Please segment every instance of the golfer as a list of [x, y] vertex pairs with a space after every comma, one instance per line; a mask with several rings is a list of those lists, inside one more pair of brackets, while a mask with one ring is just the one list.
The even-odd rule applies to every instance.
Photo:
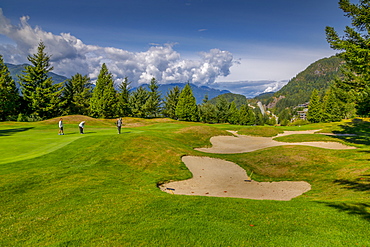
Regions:
[[58, 124], [59, 128], [58, 135], [64, 135], [63, 124], [62, 118], [61, 117]]
[[122, 133], [121, 132], [122, 122], [122, 118], [118, 118], [120, 119], [117, 119], [116, 126], [117, 126], [118, 134]]
[[85, 121], [82, 121], [79, 125], [80, 134], [84, 134], [84, 129]]

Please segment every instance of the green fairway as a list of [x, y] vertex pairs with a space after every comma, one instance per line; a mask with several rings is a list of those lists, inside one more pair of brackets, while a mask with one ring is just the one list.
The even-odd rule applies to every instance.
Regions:
[[[113, 121], [88, 119], [84, 135], [79, 134], [77, 126], [79, 119], [66, 117], [64, 121], [66, 135], [59, 137], [56, 120], [34, 123], [0, 122], [0, 246], [370, 246], [370, 199], [370, 130], [368, 122], [345, 122], [333, 124], [307, 125], [303, 129], [322, 129], [326, 132], [345, 133], [354, 133], [358, 136], [328, 137], [319, 135], [282, 137], [279, 141], [331, 141], [338, 138], [340, 142], [359, 148], [350, 150], [329, 150], [304, 146], [282, 146], [240, 154], [210, 154], [194, 151], [195, 147], [210, 146], [210, 137], [218, 135], [230, 135], [226, 130], [237, 130], [241, 133], [270, 136], [286, 130], [298, 130], [299, 127], [249, 127], [226, 125], [210, 125], [161, 119], [145, 120], [125, 118], [121, 136], [117, 134]], [[162, 192], [156, 185], [167, 181], [188, 179], [192, 176], [181, 160], [182, 155], [208, 156], [233, 161], [248, 171], [248, 175], [253, 170], [253, 179], [259, 181], [305, 180], [311, 184], [312, 190], [290, 201], [251, 200], [247, 199], [173, 195]]]

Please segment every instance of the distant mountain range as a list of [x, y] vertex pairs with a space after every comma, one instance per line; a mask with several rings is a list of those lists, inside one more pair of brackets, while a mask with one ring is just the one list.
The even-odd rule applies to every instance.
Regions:
[[[225, 94], [231, 93], [230, 91], [226, 90], [220, 90], [212, 88], [205, 86], [199, 86], [190, 83], [190, 85], [192, 89], [193, 94], [196, 99], [197, 105], [198, 103], [199, 105], [207, 94], [209, 99], [212, 99], [220, 95]], [[181, 89], [185, 87], [186, 83], [172, 83], [170, 84], [159, 84], [159, 86], [158, 90], [161, 94], [163, 99], [166, 95], [173, 87], [177, 86]], [[146, 84], [141, 85], [148, 90], [149, 90], [149, 86], [150, 85]], [[133, 91], [137, 88], [132, 88]]]

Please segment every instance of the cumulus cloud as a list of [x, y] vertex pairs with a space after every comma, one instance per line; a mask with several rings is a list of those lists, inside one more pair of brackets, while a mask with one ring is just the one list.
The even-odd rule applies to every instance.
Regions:
[[55, 72], [66, 76], [70, 76], [76, 73], [87, 74], [92, 78], [96, 78], [99, 72], [102, 63], [106, 63], [110, 72], [119, 80], [127, 76], [134, 85], [148, 83], [154, 76], [160, 83], [183, 82], [189, 82], [201, 85], [212, 85], [219, 76], [226, 76], [230, 74], [230, 67], [235, 63], [233, 56], [230, 52], [217, 49], [213, 49], [208, 52], [201, 52], [197, 60], [182, 59], [180, 54], [173, 49], [175, 44], [167, 44], [161, 45], [155, 44], [146, 51], [142, 52], [131, 52], [126, 50], [110, 47], [103, 47], [85, 44], [79, 39], [68, 33], [62, 33], [58, 35], [42, 30], [39, 26], [33, 27], [28, 24], [29, 17], [25, 16], [20, 18], [20, 24], [17, 26], [12, 24], [3, 14], [0, 8], [0, 34], [4, 35], [11, 39], [15, 44], [0, 44], [0, 54], [2, 54], [6, 62], [18, 64], [27, 62], [27, 55], [36, 53], [38, 44], [41, 40], [45, 44], [47, 53], [51, 55], [51, 61]]

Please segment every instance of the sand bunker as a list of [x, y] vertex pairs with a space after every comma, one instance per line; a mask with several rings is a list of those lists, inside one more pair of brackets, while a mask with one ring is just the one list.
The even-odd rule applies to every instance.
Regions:
[[[212, 144], [212, 148], [197, 148], [196, 150], [209, 153], [220, 153], [224, 154], [241, 153], [250, 152], [271, 147], [287, 145], [297, 145], [310, 146], [329, 149], [355, 149], [355, 147], [351, 147], [337, 142], [302, 142], [294, 143], [280, 142], [273, 140], [276, 137], [259, 137], [253, 136], [239, 135], [234, 131], [229, 131], [236, 136], [216, 136], [211, 138], [210, 141]], [[295, 134], [314, 134], [317, 130], [312, 130], [308, 131], [287, 131], [282, 134], [279, 134], [277, 137]]]
[[287, 201], [304, 193], [311, 189], [310, 183], [302, 181], [292, 182], [288, 181], [280, 182], [258, 182], [254, 181], [248, 182], [249, 178], [246, 173], [246, 171], [235, 163], [219, 159], [206, 157], [184, 156], [182, 160], [193, 174], [193, 178], [183, 181], [176, 181], [161, 185], [160, 189], [166, 192], [174, 194], [185, 195], [211, 196], [216, 197], [229, 197], [253, 199], [264, 200], [276, 200]]
[[[186, 156], [181, 159], [193, 174], [193, 178], [183, 181], [176, 181], [161, 185], [160, 189], [166, 192], [174, 194], [222, 197], [231, 197], [264, 200], [276, 200], [287, 201], [293, 198], [301, 195], [311, 189], [311, 185], [305, 181], [259, 182], [250, 180], [245, 170], [236, 164], [231, 162], [213, 158], [205, 157]], [[212, 148], [198, 148], [195, 150], [211, 153], [240, 153], [249, 152], [270, 147], [286, 145], [300, 145], [311, 146], [329, 149], [353, 149], [356, 147], [351, 147], [335, 142], [311, 142], [289, 143], [275, 141], [272, 137], [259, 137], [239, 135], [234, 131], [229, 131], [236, 136], [217, 136], [211, 138]], [[317, 130], [311, 130], [309, 131], [286, 131], [276, 137], [295, 134], [314, 134]]]

